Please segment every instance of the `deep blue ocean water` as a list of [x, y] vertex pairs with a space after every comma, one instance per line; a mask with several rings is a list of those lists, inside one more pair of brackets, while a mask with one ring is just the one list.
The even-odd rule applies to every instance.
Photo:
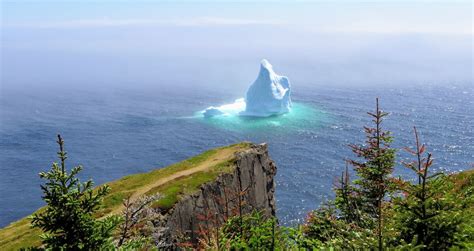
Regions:
[[[278, 166], [276, 194], [279, 220], [285, 224], [291, 224], [302, 220], [309, 211], [333, 196], [332, 189], [335, 179], [344, 168], [344, 159], [354, 157], [346, 144], [363, 142], [363, 126], [370, 123], [370, 119], [365, 112], [374, 110], [376, 96], [380, 98], [382, 109], [391, 113], [385, 122], [384, 128], [391, 130], [395, 136], [394, 147], [400, 148], [413, 145], [412, 127], [416, 125], [421, 133], [422, 139], [434, 156], [436, 169], [451, 172], [474, 168], [474, 111], [474, 87], [470, 84], [448, 84], [409, 87], [309, 87], [293, 88], [294, 110], [292, 114], [262, 120], [233, 118], [224, 120], [208, 120], [194, 117], [195, 112], [212, 105], [229, 103], [242, 95], [208, 89], [190, 90], [169, 90], [146, 88], [101, 88], [88, 90], [72, 89], [65, 90], [43, 89], [38, 91], [26, 90], [2, 90], [0, 104], [0, 228], [27, 215], [43, 205], [41, 198], [39, 172], [48, 170], [52, 162], [56, 160], [56, 134], [61, 133], [64, 138], [69, 156], [67, 165], [83, 164], [84, 170], [79, 177], [83, 179], [93, 178], [97, 185], [130, 174], [144, 172], [165, 166], [192, 156], [211, 148], [243, 141], [265, 142], [269, 144], [270, 154]], [[399, 163], [395, 171], [396, 175], [410, 176]], [[408, 157], [401, 150], [399, 160]]]

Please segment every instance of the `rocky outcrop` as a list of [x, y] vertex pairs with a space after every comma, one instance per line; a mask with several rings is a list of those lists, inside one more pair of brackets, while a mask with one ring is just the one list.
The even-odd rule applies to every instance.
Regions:
[[165, 231], [161, 234], [160, 239], [166, 238], [168, 243], [175, 243], [183, 242], [196, 243], [203, 234], [203, 229], [215, 229], [229, 217], [241, 214], [246, 214], [251, 212], [257, 210], [268, 216], [275, 216], [275, 197], [274, 199], [275, 186], [274, 177], [276, 173], [276, 166], [269, 156], [266, 143], [258, 145], [253, 145], [250, 149], [236, 153], [235, 160], [235, 167], [233, 171], [229, 173], [223, 173], [213, 182], [203, 184], [198, 192], [183, 198], [170, 210], [162, 217], [160, 225]]

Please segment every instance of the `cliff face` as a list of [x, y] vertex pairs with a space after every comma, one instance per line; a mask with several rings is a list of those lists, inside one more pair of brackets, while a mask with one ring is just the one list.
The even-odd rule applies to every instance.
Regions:
[[235, 163], [235, 169], [230, 173], [224, 173], [218, 176], [216, 180], [202, 185], [199, 191], [191, 195], [186, 196], [176, 203], [174, 207], [165, 214], [160, 224], [164, 230], [161, 239], [166, 238], [168, 243], [177, 243], [185, 241], [193, 243], [197, 242], [198, 238], [203, 236], [199, 229], [212, 229], [217, 227], [221, 224], [229, 217], [241, 214], [246, 214], [256, 210], [260, 211], [267, 216], [275, 216], [275, 200], [274, 196], [275, 186], [274, 177], [276, 173], [276, 166], [269, 156], [266, 144], [250, 146], [250, 149], [236, 153]]

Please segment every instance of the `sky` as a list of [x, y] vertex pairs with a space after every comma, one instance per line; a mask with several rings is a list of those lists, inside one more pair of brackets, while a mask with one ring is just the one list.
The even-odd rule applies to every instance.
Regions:
[[472, 34], [472, 1], [422, 1], [418, 0], [406, 1], [290, 1], [148, 1], [141, 0], [135, 1], [110, 1], [106, 0], [86, 1], [20, 1], [2, 0], [2, 27], [57, 28], [78, 28], [130, 26], [223, 26], [256, 25], [297, 26], [315, 31], [378, 32], [386, 33], [405, 32]]
[[431, 82], [472, 82], [472, 11], [472, 1], [337, 1], [118, 1], [100, 0], [72, 1], [20, 1], [2, 0], [1, 5], [1, 88], [59, 85], [83, 86], [138, 85], [182, 86], [199, 85], [229, 88], [246, 86], [254, 77], [260, 60], [265, 57], [300, 83], [307, 85], [340, 84], [420, 83]]

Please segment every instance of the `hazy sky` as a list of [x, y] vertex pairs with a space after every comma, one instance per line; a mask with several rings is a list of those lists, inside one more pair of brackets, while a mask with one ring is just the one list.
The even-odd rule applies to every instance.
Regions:
[[260, 59], [267, 58], [279, 69], [301, 84], [320, 84], [331, 83], [348, 84], [402, 82], [407, 83], [472, 81], [472, 1], [306, 1], [222, 1], [72, 1], [15, 1], [3, 0], [1, 31], [2, 86], [41, 86], [50, 84], [113, 85], [132, 83], [136, 85], [164, 85], [174, 83], [185, 85], [197, 85], [244, 86], [255, 77]]
[[256, 25], [295, 26], [313, 31], [350, 32], [411, 32], [472, 34], [472, 2], [451, 0], [447, 1], [352, 1], [348, 0], [322, 1], [142, 1], [109, 1], [105, 0], [87, 1], [40, 1], [2, 0], [3, 19], [3, 27], [56, 28], [71, 28], [133, 26], [211, 26]]

